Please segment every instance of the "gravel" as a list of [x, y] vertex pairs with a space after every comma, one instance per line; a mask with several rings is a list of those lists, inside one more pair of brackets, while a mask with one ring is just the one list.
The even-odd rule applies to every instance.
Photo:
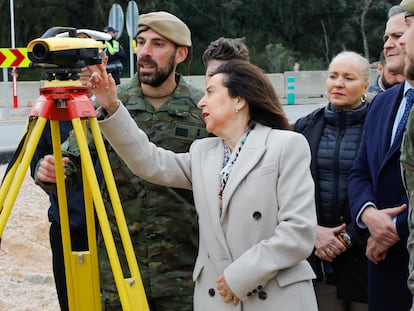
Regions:
[[[0, 311], [58, 311], [59, 309], [53, 277], [51, 261], [51, 254], [48, 235], [49, 225], [47, 217], [48, 199], [46, 194], [37, 186], [33, 182], [28, 171], [24, 180], [2, 235], [0, 247]], [[3, 177], [7, 165], [0, 165], [0, 181]]]

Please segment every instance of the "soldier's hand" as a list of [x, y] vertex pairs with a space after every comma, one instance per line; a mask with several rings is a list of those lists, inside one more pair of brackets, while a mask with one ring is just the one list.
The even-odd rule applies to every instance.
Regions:
[[[53, 156], [54, 155], [47, 155], [40, 161], [38, 169], [36, 174], [38, 179], [43, 182], [56, 183], [55, 164], [55, 160]], [[64, 157], [63, 159], [62, 157], [62, 165], [64, 166], [70, 162], [68, 161], [70, 161], [68, 157]]]

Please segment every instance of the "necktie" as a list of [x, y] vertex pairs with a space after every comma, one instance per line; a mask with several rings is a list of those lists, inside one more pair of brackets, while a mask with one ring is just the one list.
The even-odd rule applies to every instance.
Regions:
[[412, 88], [407, 91], [406, 96], [406, 104], [404, 112], [400, 121], [397, 128], [394, 138], [394, 143], [401, 133], [405, 131], [405, 128], [408, 120], [409, 114], [413, 105], [414, 101], [414, 88]]

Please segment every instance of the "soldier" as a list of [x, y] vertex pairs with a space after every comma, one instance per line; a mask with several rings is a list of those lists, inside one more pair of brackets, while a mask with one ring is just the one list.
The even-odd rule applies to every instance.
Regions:
[[[406, 130], [404, 134], [401, 150], [402, 177], [404, 185], [406, 189], [409, 200], [409, 210], [407, 222], [408, 222], [409, 234], [407, 242], [407, 246], [410, 258], [408, 270], [409, 274], [407, 284], [412, 294], [414, 294], [414, 216], [413, 212], [414, 196], [414, 115], [411, 109], [408, 119]], [[412, 89], [414, 85], [414, 63], [413, 59], [414, 55], [414, 47], [413, 42], [411, 39], [414, 33], [414, 0], [403, 0], [400, 5], [406, 10], [405, 17], [408, 28], [399, 41], [404, 48], [406, 53], [404, 74], [408, 88]], [[411, 304], [411, 309], [413, 311], [414, 303]]]
[[[106, 147], [139, 266], [150, 309], [154, 311], [188, 311], [192, 310], [193, 285], [192, 271], [197, 253], [197, 220], [190, 191], [163, 187], [146, 182], [132, 173], [107, 142]], [[201, 91], [188, 84], [181, 75], [176, 73], [176, 67], [186, 59], [192, 44], [190, 30], [179, 18], [167, 12], [153, 12], [140, 16], [137, 28], [137, 74], [128, 82], [118, 86], [118, 95], [140, 128], [144, 129], [151, 141], [158, 145], [176, 152], [186, 152], [193, 140], [207, 135], [197, 104], [202, 95]], [[99, 264], [104, 311], [122, 310], [110, 265], [102, 239], [98, 237]], [[75, 139], [71, 139], [64, 153], [70, 160], [65, 171], [67, 182], [72, 183], [79, 180], [78, 173], [80, 165], [79, 152]], [[103, 195], [117, 245], [121, 245], [108, 193], [104, 184]], [[47, 190], [47, 183], [53, 181], [46, 178], [42, 171], [37, 170], [37, 180]], [[90, 71], [84, 68], [81, 77], [82, 82], [89, 81]], [[127, 263], [119, 249], [121, 265], [127, 268]], [[91, 153], [94, 154], [94, 147], [90, 146]], [[46, 161], [52, 156], [45, 156]]]

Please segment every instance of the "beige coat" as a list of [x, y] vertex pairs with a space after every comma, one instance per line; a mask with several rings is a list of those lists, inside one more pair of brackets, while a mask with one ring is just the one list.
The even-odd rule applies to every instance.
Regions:
[[[313, 250], [317, 225], [314, 198], [314, 184], [309, 170], [310, 154], [308, 144], [302, 135], [290, 131], [274, 130], [259, 124], [251, 131], [233, 169], [224, 191], [223, 210], [220, 217], [218, 201], [219, 173], [223, 164], [224, 153], [222, 139], [215, 137], [207, 138], [193, 142], [189, 153], [178, 154], [159, 148], [149, 142], [145, 133], [139, 130], [122, 105], [110, 119], [100, 122], [103, 133], [136, 174], [154, 183], [168, 186], [193, 190], [196, 209], [199, 216], [200, 238], [199, 251], [193, 274], [195, 283], [194, 310], [211, 311], [231, 310], [258, 311], [300, 310], [307, 311], [318, 310], [311, 280], [315, 275], [306, 260]], [[233, 292], [240, 298], [241, 302], [235, 307], [231, 304], [226, 304], [216, 289], [215, 279], [223, 274]]]

